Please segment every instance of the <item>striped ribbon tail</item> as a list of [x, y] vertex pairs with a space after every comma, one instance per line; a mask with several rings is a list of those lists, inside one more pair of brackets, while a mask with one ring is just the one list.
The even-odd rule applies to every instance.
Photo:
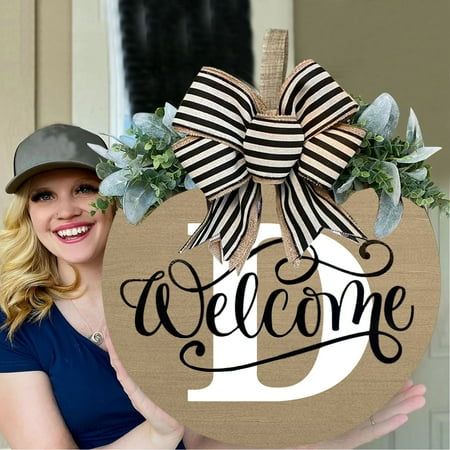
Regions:
[[250, 180], [239, 188], [223, 196], [207, 202], [208, 212], [201, 224], [180, 251], [193, 248], [210, 240], [210, 248], [215, 256], [221, 261], [225, 260], [230, 262], [230, 269], [234, 268], [241, 269], [247, 257], [256, 238], [260, 220], [261, 200], [261, 189], [259, 185]]
[[323, 229], [327, 229], [344, 236], [354, 241], [361, 239], [367, 239], [363, 232], [359, 229], [349, 215], [337, 205], [316, 190], [313, 185], [304, 180], [296, 170], [292, 170], [283, 184], [276, 186], [277, 192], [277, 207], [280, 214], [280, 219], [286, 251], [289, 260], [293, 262], [302, 256], [304, 252]]

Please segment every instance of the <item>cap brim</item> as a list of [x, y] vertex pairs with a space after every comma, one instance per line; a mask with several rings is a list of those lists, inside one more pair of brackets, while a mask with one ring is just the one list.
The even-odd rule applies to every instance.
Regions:
[[6, 193], [11, 194], [15, 193], [21, 186], [25, 182], [30, 178], [35, 175], [48, 171], [55, 169], [68, 168], [81, 168], [90, 170], [95, 172], [95, 167], [84, 162], [76, 161], [56, 161], [52, 162], [48, 162], [38, 165], [27, 170], [9, 181], [5, 188]]

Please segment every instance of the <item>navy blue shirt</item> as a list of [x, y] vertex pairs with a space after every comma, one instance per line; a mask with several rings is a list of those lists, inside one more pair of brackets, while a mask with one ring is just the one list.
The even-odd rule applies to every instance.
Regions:
[[[64, 317], [57, 307], [53, 305], [48, 316], [40, 322], [25, 322], [14, 335], [12, 346], [8, 340], [6, 330], [0, 331], [0, 372], [44, 371], [49, 377], [60, 412], [77, 445], [81, 448], [91, 448], [108, 444], [116, 440], [134, 428], [145, 420], [143, 416], [135, 410], [116, 377], [115, 369], [110, 365], [108, 353], [75, 330]], [[6, 316], [0, 311], [0, 325], [4, 322]], [[181, 442], [179, 448], [184, 448]]]

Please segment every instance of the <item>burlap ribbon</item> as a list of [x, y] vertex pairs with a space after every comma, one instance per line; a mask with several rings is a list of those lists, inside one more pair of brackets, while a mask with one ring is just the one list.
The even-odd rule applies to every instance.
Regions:
[[262, 207], [261, 183], [275, 184], [277, 211], [288, 261], [297, 261], [323, 228], [327, 228], [354, 240], [366, 238], [347, 213], [333, 201], [323, 188], [330, 188], [358, 149], [365, 134], [364, 130], [343, 122], [357, 111], [358, 105], [319, 64], [311, 60], [305, 60], [299, 64], [284, 82], [279, 93], [277, 110], [269, 110], [260, 94], [247, 84], [220, 70], [208, 67], [202, 68], [185, 95], [173, 123], [176, 129], [188, 134], [174, 146], [176, 156], [206, 197], [208, 212], [202, 223], [180, 251], [197, 246], [207, 241], [214, 255], [229, 262], [230, 268], [242, 268], [256, 239]]

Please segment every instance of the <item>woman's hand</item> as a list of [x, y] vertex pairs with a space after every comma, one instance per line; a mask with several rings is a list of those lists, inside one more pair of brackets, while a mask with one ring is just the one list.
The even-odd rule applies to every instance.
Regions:
[[[424, 396], [426, 389], [424, 385], [414, 385], [412, 381], [408, 381], [400, 392], [380, 410], [357, 427], [336, 438], [326, 441], [299, 447], [296, 449], [353, 449], [393, 432], [406, 422], [410, 413], [425, 406], [425, 400]], [[219, 442], [198, 434], [191, 430], [186, 429], [184, 441], [186, 448], [230, 449], [240, 447], [229, 445]]]
[[330, 441], [326, 441], [299, 448], [330, 449], [353, 449], [367, 443], [384, 436], [394, 431], [407, 422], [410, 413], [421, 408], [425, 405], [425, 397], [426, 387], [421, 384], [415, 385], [409, 380], [398, 394], [380, 410], [357, 427]]
[[147, 397], [127, 373], [119, 358], [111, 340], [109, 333], [107, 331], [105, 338], [105, 342], [110, 358], [111, 365], [115, 369], [118, 379], [127, 395], [130, 399], [134, 408], [146, 418], [151, 428], [151, 437], [154, 448], [175, 448], [183, 436], [184, 428], [182, 425], [160, 408]]

